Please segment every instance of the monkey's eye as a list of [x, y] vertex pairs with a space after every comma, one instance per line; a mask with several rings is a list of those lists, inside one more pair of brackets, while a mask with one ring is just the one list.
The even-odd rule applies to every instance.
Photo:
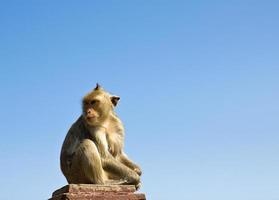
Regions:
[[94, 100], [90, 101], [90, 104], [92, 105], [96, 104], [97, 100]]

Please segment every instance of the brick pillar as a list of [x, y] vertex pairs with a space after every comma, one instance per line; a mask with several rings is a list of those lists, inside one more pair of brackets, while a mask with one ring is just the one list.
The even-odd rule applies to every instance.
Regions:
[[84, 184], [69, 184], [53, 192], [52, 196], [53, 197], [48, 200], [146, 200], [145, 195], [146, 194], [139, 193], [135, 193], [135, 187], [132, 185], [106, 185]]

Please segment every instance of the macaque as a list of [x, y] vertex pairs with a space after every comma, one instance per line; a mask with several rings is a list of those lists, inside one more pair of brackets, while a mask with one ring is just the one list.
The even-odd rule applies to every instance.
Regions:
[[141, 168], [129, 159], [123, 150], [124, 142], [124, 128], [121, 121], [114, 112], [114, 108], [117, 104], [120, 98], [120, 97], [111, 95], [97, 84], [96, 88], [85, 96], [82, 101], [82, 114], [69, 130], [62, 146], [60, 158], [60, 163], [61, 169], [66, 178], [69, 183], [116, 184], [134, 184], [137, 189], [140, 185]]

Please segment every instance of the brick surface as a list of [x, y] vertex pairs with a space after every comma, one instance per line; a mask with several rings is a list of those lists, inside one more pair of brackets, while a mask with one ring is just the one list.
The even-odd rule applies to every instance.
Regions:
[[53, 197], [48, 200], [146, 200], [145, 195], [139, 193], [135, 193], [135, 187], [132, 185], [105, 185], [83, 184], [69, 184], [53, 192], [52, 196]]

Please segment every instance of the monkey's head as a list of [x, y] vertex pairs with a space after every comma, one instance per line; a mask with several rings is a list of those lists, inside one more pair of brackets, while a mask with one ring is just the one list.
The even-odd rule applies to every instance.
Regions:
[[82, 109], [83, 113], [82, 114], [86, 122], [89, 126], [97, 126], [102, 124], [113, 111], [114, 108], [117, 104], [120, 98], [121, 97], [115, 96], [114, 96], [105, 91], [99, 84], [97, 84], [94, 90], [89, 93], [83, 98], [82, 103]]

